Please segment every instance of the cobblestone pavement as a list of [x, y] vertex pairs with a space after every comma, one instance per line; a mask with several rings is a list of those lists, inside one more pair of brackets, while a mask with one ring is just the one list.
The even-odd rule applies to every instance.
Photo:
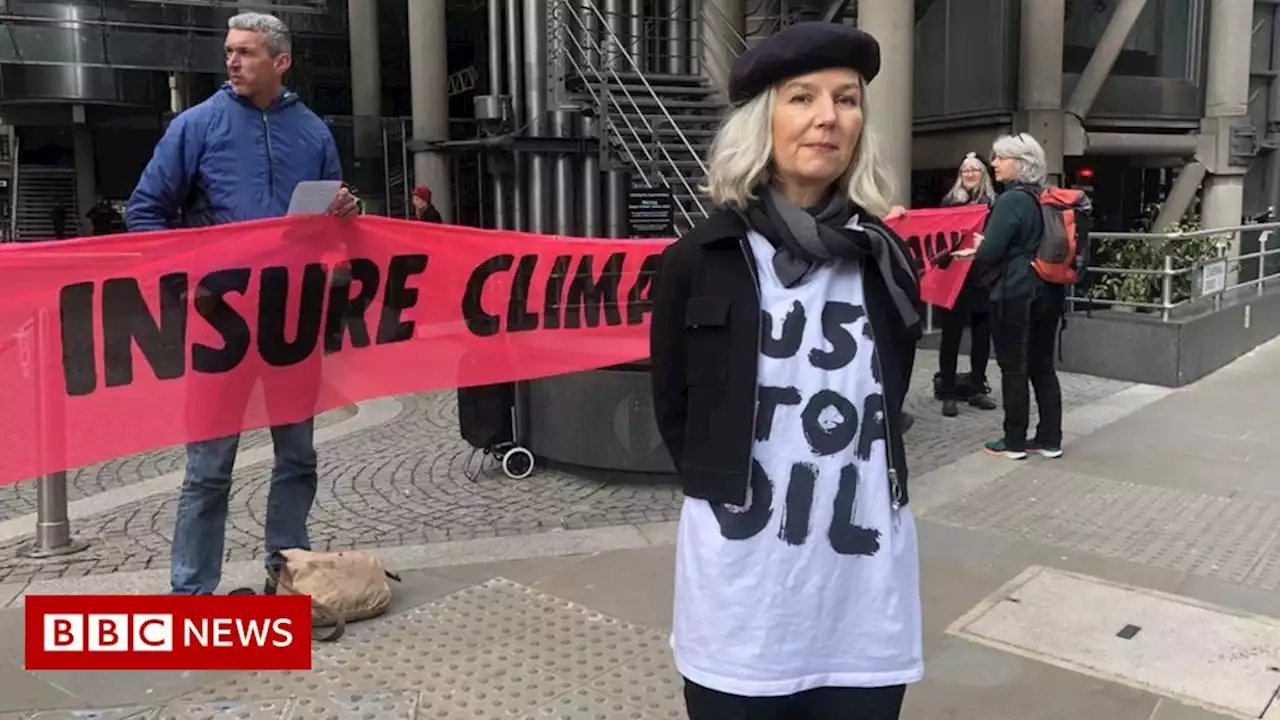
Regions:
[[[183, 446], [175, 446], [156, 451], [123, 457], [68, 472], [67, 484], [69, 502], [110, 491], [115, 488], [150, 479], [183, 469], [185, 462], [185, 452]], [[37, 507], [37, 485], [33, 482], [22, 482], [0, 487], [0, 521], [36, 512]], [[316, 430], [353, 417], [356, 412], [355, 406], [345, 406], [316, 417]], [[240, 444], [240, 452], [270, 443], [270, 432], [263, 429], [245, 433]]]
[[[645, 485], [586, 478], [543, 468], [525, 481], [509, 481], [491, 462], [472, 480], [481, 458], [457, 433], [456, 403], [452, 393], [400, 397], [404, 409], [396, 419], [322, 445], [319, 489], [310, 522], [313, 547], [319, 550], [420, 544], [439, 541], [524, 534], [558, 528], [571, 529], [677, 519], [679, 491], [670, 485]], [[63, 558], [39, 561], [19, 557], [16, 551], [26, 538], [0, 544], [0, 583], [166, 567], [178, 494], [166, 492], [75, 523], [73, 533], [93, 542], [89, 550]], [[963, 405], [960, 418], [944, 419], [931, 391], [937, 353], [921, 351], [908, 407], [918, 419], [907, 439], [912, 472], [919, 475], [973, 452], [984, 441], [1000, 436], [1001, 412], [983, 412]], [[253, 560], [260, 553], [269, 461], [237, 469], [227, 532], [227, 561]], [[1118, 393], [1130, 384], [1085, 376], [1063, 374], [1064, 403], [1068, 411]], [[131, 468], [137, 480], [180, 462], [180, 450], [155, 454], [169, 459], [129, 458], [111, 464], [117, 483], [129, 481], [121, 474]]]

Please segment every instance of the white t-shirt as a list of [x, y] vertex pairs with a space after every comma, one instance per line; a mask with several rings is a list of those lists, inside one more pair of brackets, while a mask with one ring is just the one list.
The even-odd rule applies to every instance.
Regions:
[[751, 492], [746, 507], [713, 506], [702, 499], [685, 498], [678, 535], [672, 649], [680, 674], [703, 687], [739, 696], [784, 696], [819, 687], [881, 687], [918, 682], [923, 674], [921, 620], [916, 529], [908, 508], [892, 508], [882, 416], [867, 399], [883, 391], [873, 371], [871, 339], [863, 306], [864, 292], [860, 264], [845, 261], [817, 268], [793, 289], [782, 286], [772, 268], [773, 245], [755, 232], [748, 239], [756, 257], [765, 325], [759, 369], [758, 414]]

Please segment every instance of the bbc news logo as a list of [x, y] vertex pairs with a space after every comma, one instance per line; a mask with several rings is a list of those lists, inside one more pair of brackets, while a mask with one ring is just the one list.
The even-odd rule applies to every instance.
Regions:
[[27, 596], [25, 600], [25, 664], [27, 670], [311, 670], [311, 606], [309, 597], [293, 595], [261, 596]]

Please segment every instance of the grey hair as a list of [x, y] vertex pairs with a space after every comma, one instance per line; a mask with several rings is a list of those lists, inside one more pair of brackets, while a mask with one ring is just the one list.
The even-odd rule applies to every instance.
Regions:
[[1002, 136], [993, 143], [992, 154], [995, 156], [1014, 160], [1017, 168], [1017, 181], [1029, 184], [1043, 184], [1047, 173], [1047, 162], [1045, 153], [1039, 142], [1029, 133], [1017, 133], [1019, 134]]
[[[956, 204], [963, 204], [975, 201], [989, 202], [995, 198], [994, 186], [986, 165], [979, 159], [975, 153], [969, 152], [958, 168], [955, 184], [944, 198], [949, 201]], [[975, 168], [982, 174], [977, 190], [976, 196], [964, 186], [962, 174], [964, 170], [970, 168]]]
[[291, 52], [291, 44], [290, 31], [287, 25], [277, 17], [272, 15], [254, 12], [246, 12], [231, 17], [228, 21], [228, 28], [232, 30], [249, 31], [265, 34], [267, 50], [272, 57], [282, 54]]
[[[713, 203], [741, 210], [757, 199], [756, 192], [771, 181], [772, 143], [772, 116], [777, 94], [772, 88], [750, 101], [730, 111], [722, 123], [710, 147], [707, 181], [703, 191], [709, 193]], [[865, 88], [862, 103], [864, 126], [852, 155], [850, 166], [837, 182], [851, 200], [877, 216], [882, 216], [889, 211], [894, 190], [894, 180], [879, 152], [878, 143], [870, 126]]]

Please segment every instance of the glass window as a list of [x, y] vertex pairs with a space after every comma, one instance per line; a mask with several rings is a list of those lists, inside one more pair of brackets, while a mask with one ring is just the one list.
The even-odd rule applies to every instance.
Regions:
[[[1146, 77], [1190, 78], [1194, 31], [1199, 25], [1192, 13], [1200, 12], [1202, 3], [1197, 0], [1148, 0], [1124, 44], [1112, 74]], [[1083, 70], [1122, 0], [1066, 0], [1064, 73], [1079, 73]]]

